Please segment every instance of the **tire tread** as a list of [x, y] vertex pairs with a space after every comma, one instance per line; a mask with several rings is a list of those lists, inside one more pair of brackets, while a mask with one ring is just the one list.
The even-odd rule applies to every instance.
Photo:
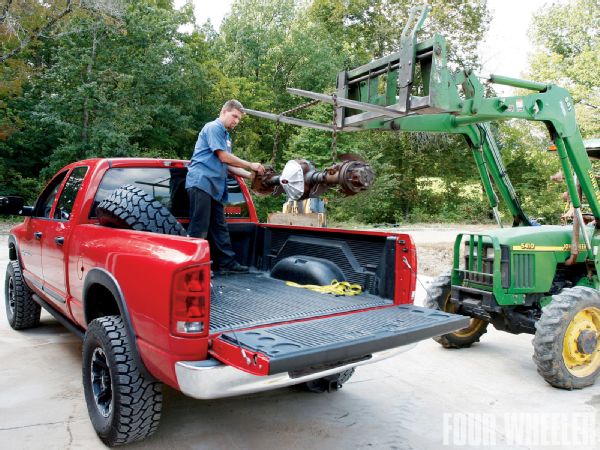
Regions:
[[[90, 325], [86, 334], [86, 342], [89, 333], [94, 335], [102, 342], [106, 342], [111, 349], [104, 349], [108, 360], [113, 359], [116, 363], [111, 369], [114, 396], [113, 413], [114, 419], [111, 427], [106, 435], [99, 435], [103, 442], [110, 446], [121, 445], [144, 439], [155, 433], [159, 425], [162, 406], [162, 383], [143, 376], [131, 354], [130, 344], [123, 319], [119, 316], [106, 316], [94, 320]], [[91, 416], [96, 406], [89, 397], [88, 389], [86, 385], [86, 399]], [[86, 373], [84, 369], [84, 387], [86, 384]]]
[[566, 330], [578, 306], [585, 304], [591, 304], [600, 307], [600, 293], [594, 289], [586, 287], [574, 287], [565, 289], [552, 297], [551, 303], [544, 307], [541, 317], [536, 323], [536, 333], [532, 342], [534, 349], [533, 359], [536, 364], [538, 373], [552, 386], [568, 390], [579, 389], [592, 385], [600, 372], [584, 378], [577, 378], [570, 373], [564, 364], [562, 358], [563, 341]]
[[[6, 299], [7, 315], [9, 319], [9, 323], [14, 330], [23, 330], [36, 327], [40, 324], [41, 306], [33, 300], [32, 295], [33, 293], [25, 283], [19, 262], [20, 261], [14, 260], [9, 262], [7, 269], [7, 276], [5, 294]], [[12, 276], [14, 281], [15, 297], [15, 302], [14, 315], [11, 322], [8, 311], [8, 278]]]
[[[451, 287], [451, 271], [448, 270], [436, 278], [432, 281], [424, 303], [425, 308], [441, 310], [445, 298], [448, 294], [449, 290]], [[487, 332], [487, 325], [486, 325], [468, 341], [463, 340], [459, 341], [451, 333], [431, 338], [445, 348], [452, 348], [457, 349], [470, 347], [472, 344], [480, 341], [481, 336]]]
[[115, 190], [106, 198], [99, 203], [96, 209], [96, 214], [101, 224], [121, 228], [129, 228], [140, 231], [146, 231], [172, 235], [186, 236], [187, 232], [167, 208], [142, 189], [132, 185], [128, 184]]

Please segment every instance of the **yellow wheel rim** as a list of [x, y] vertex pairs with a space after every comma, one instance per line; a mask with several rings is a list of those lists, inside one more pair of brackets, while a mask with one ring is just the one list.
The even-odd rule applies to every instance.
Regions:
[[[481, 327], [486, 325], [486, 322], [480, 319], [475, 318], [471, 318], [468, 326], [462, 329], [452, 332], [453, 335], [460, 338], [467, 338], [477, 333], [481, 328]], [[449, 301], [451, 297], [449, 293], [444, 302], [443, 312], [456, 313], [458, 306], [453, 304]]]
[[[564, 336], [563, 343], [563, 359], [566, 367], [571, 374], [577, 377], [586, 377], [592, 374], [600, 368], [600, 309], [596, 307], [588, 307], [578, 312], [569, 324]], [[595, 333], [596, 341], [592, 351], [582, 351], [581, 344], [581, 340], [584, 335], [593, 337], [593, 333]]]

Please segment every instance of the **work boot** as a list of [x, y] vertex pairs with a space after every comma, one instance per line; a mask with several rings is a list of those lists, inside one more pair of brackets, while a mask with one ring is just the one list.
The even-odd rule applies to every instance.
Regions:
[[250, 272], [248, 266], [242, 265], [237, 262], [234, 262], [231, 266], [225, 267], [221, 269], [221, 273], [227, 274], [228, 273], [234, 274], [236, 273], [241, 274]]

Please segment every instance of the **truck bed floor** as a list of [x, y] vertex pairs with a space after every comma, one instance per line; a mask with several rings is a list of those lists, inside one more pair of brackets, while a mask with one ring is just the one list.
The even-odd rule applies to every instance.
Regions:
[[304, 289], [287, 286], [284, 281], [274, 279], [263, 273], [257, 273], [216, 276], [212, 281], [210, 320], [210, 332], [213, 333], [262, 325], [322, 316], [380, 306], [391, 305], [392, 301], [367, 293], [363, 293], [357, 296], [336, 296], [329, 294], [324, 294]]

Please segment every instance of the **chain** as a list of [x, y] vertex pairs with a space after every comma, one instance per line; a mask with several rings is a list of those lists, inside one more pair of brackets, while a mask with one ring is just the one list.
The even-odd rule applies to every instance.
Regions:
[[292, 114], [307, 108], [316, 104], [320, 103], [321, 100], [312, 100], [312, 101], [305, 103], [286, 111], [285, 111], [279, 114], [282, 115], [287, 115]]
[[337, 102], [337, 94], [334, 93], [332, 97], [333, 97], [333, 109], [332, 130], [333, 128], [332, 135], [331, 150], [333, 163], [335, 163], [337, 159], [337, 111], [338, 107]]
[[293, 108], [283, 112], [279, 114], [279, 116], [276, 122], [274, 137], [273, 149], [272, 150], [271, 164], [274, 168], [275, 166], [277, 155], [279, 142], [280, 128], [280, 117], [295, 113], [302, 110], [314, 105], [320, 102], [320, 100], [312, 100], [312, 101], [305, 103]]
[[277, 119], [275, 127], [274, 139], [272, 152], [271, 163], [272, 167], [275, 167], [279, 141], [280, 125], [280, 121], [281, 120]]

